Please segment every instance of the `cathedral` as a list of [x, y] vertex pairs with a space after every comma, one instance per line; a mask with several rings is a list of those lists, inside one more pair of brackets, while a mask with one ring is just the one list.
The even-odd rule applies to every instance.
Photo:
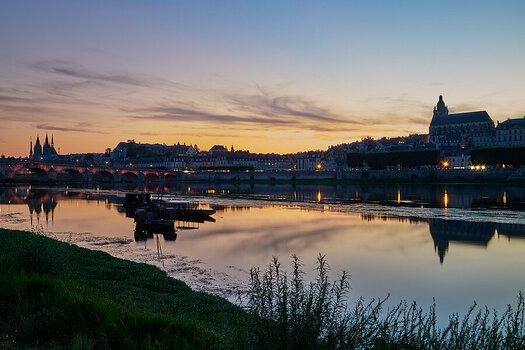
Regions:
[[53, 136], [53, 134], [51, 138], [51, 143], [49, 143], [47, 132], [45, 140], [43, 147], [41, 144], [38, 134], [36, 140], [34, 147], [33, 148], [31, 140], [30, 147], [30, 158], [34, 160], [51, 160], [57, 157], [58, 155], [57, 151], [55, 150]]
[[443, 96], [439, 96], [439, 100], [434, 108], [433, 117], [429, 129], [430, 140], [440, 148], [449, 146], [465, 148], [490, 146], [494, 144], [496, 133], [496, 129], [493, 121], [486, 111], [480, 111], [450, 114], [448, 113], [448, 109], [443, 100]]

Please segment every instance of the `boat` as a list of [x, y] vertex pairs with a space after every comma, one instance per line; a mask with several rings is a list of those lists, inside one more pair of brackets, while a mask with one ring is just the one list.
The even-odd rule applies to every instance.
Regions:
[[126, 216], [134, 218], [135, 217], [135, 213], [137, 209], [143, 209], [150, 210], [155, 207], [152, 202], [150, 193], [125, 193], [125, 201], [123, 205], [126, 211]]
[[136, 225], [136, 229], [143, 231], [168, 232], [175, 232], [174, 223], [173, 219], [166, 218], [162, 210], [160, 209], [153, 209], [149, 210], [142, 208], [135, 210], [134, 218]]
[[191, 221], [191, 219], [196, 219], [204, 221], [215, 221], [209, 217], [215, 213], [215, 209], [204, 209], [198, 208], [199, 204], [197, 202], [181, 201], [168, 201], [163, 203], [165, 207], [164, 209], [165, 217], [174, 220], [186, 220]]

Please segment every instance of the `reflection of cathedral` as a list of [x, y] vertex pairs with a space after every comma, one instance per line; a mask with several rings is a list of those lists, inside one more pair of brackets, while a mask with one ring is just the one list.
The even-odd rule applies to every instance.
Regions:
[[441, 264], [443, 263], [445, 255], [448, 249], [450, 242], [459, 242], [486, 247], [488, 243], [495, 234], [496, 224], [488, 222], [474, 222], [455, 220], [431, 219], [429, 222], [430, 233], [433, 239], [435, 249], [439, 256]]
[[32, 147], [32, 140], [30, 146], [30, 157], [34, 160], [51, 160], [57, 157], [58, 155], [57, 151], [55, 150], [53, 136], [51, 138], [51, 143], [49, 143], [48, 137], [47, 132], [45, 140], [43, 147], [41, 144], [38, 134], [34, 147]]

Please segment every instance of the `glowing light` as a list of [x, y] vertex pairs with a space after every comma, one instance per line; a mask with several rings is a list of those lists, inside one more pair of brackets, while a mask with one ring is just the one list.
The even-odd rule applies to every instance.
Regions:
[[448, 208], [448, 203], [449, 201], [448, 194], [447, 190], [445, 190], [444, 197], [444, 207], [447, 208]]
[[507, 201], [506, 190], [503, 194], [503, 199], [502, 197], [503, 203], [506, 207]]
[[319, 190], [317, 194], [317, 201], [320, 202], [321, 202], [322, 198], [322, 196], [320, 190]]
[[322, 165], [321, 164], [317, 164], [316, 168], [318, 169], [316, 170], [321, 170], [322, 169]]
[[449, 166], [449, 162], [445, 161], [444, 163], [443, 161], [443, 167], [445, 168]]
[[397, 203], [400, 204], [401, 202], [401, 198], [400, 189], [398, 189], [397, 194]]

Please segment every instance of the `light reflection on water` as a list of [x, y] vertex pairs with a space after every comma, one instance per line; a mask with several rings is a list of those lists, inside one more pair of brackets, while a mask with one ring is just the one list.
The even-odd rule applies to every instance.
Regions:
[[[198, 197], [200, 202], [216, 210], [215, 222], [197, 223], [177, 222], [177, 236], [152, 235], [151, 239], [135, 236], [133, 219], [126, 218], [122, 193], [116, 190], [58, 190], [21, 187], [0, 190], [0, 215], [3, 227], [23, 229], [39, 228], [53, 236], [88, 248], [106, 251], [115, 256], [156, 265], [195, 288], [233, 298], [232, 289], [247, 281], [249, 267], [267, 265], [273, 255], [278, 256], [286, 266], [291, 253], [297, 253], [304, 262], [308, 277], [312, 278], [315, 258], [319, 253], [326, 254], [334, 278], [343, 268], [352, 274], [352, 297], [383, 297], [390, 292], [393, 302], [405, 298], [429, 306], [434, 296], [443, 315], [456, 311], [464, 311], [473, 301], [500, 309], [513, 301], [519, 290], [525, 290], [522, 268], [525, 264], [525, 213], [522, 209], [524, 190], [519, 188], [470, 188], [459, 190], [455, 186], [423, 188], [396, 186], [379, 188], [350, 186], [339, 191], [323, 191], [321, 186], [303, 188], [296, 186], [292, 191], [269, 188], [267, 197], [255, 190], [238, 197]], [[252, 197], [277, 199], [282, 201], [259, 201]], [[208, 190], [191, 185], [197, 193]], [[302, 202], [295, 202], [294, 198], [302, 198]]]

